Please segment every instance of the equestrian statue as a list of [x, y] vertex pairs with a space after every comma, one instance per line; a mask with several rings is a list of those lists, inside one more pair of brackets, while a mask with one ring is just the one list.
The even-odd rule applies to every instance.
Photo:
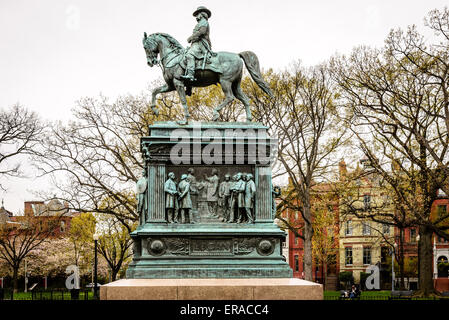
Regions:
[[209, 25], [208, 20], [211, 16], [211, 11], [201, 5], [193, 14], [198, 22], [188, 40], [191, 46], [184, 49], [180, 43], [170, 35], [163, 33], [155, 33], [148, 36], [144, 32], [143, 44], [147, 58], [147, 64], [151, 67], [158, 64], [161, 66], [166, 84], [155, 89], [152, 94], [151, 108], [157, 116], [159, 112], [156, 106], [156, 95], [176, 90], [179, 96], [184, 109], [185, 123], [189, 120], [190, 115], [187, 104], [186, 95], [191, 95], [192, 87], [204, 87], [215, 84], [220, 84], [225, 96], [224, 101], [214, 109], [213, 121], [217, 121], [219, 117], [219, 111], [234, 100], [234, 97], [241, 101], [246, 108], [246, 121], [252, 121], [249, 99], [243, 92], [240, 86], [243, 68], [242, 58], [252, 78], [265, 93], [272, 97], [271, 91], [267, 83], [263, 80], [257, 56], [252, 51], [245, 51], [238, 54], [226, 52], [212, 52], [209, 35]]

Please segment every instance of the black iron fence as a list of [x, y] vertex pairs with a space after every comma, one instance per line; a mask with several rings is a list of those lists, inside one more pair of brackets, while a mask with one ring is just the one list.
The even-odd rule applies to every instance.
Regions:
[[356, 298], [352, 298], [336, 296], [324, 296], [324, 300], [339, 300], [343, 301], [372, 300], [388, 300], [392, 301], [392, 300], [396, 301], [397, 300], [412, 300], [416, 301], [419, 300], [447, 300], [449, 303], [449, 297], [443, 297], [445, 296], [437, 297], [436, 296], [430, 297], [403, 297], [381, 296], [383, 295], [376, 296], [372, 295], [366, 296], [361, 296]]
[[87, 289], [83, 290], [76, 289], [72, 290], [62, 289], [40, 290], [33, 290], [30, 292], [20, 292], [14, 293], [13, 289], [0, 289], [0, 301], [5, 300], [88, 300], [93, 299], [93, 292]]
[[74, 289], [72, 290], [42, 290], [32, 291], [32, 300], [89, 300], [89, 297], [92, 298], [91, 290], [78, 290]]

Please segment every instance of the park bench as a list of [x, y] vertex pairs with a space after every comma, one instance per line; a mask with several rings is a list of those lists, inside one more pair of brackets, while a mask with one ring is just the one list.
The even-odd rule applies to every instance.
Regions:
[[407, 291], [392, 291], [391, 293], [390, 300], [410, 300], [412, 299], [413, 291], [411, 290]]

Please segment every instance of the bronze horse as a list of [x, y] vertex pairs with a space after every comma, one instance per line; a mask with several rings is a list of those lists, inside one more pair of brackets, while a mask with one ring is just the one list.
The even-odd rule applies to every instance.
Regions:
[[[155, 33], [148, 36], [144, 32], [143, 45], [146, 53], [148, 65], [151, 67], [156, 64], [162, 64], [163, 76], [166, 84], [155, 89], [152, 93], [152, 98], [151, 107], [154, 113], [158, 116], [158, 110], [156, 107], [156, 94], [170, 92], [176, 90], [179, 96], [184, 109], [185, 122], [190, 118], [186, 97], [186, 87], [204, 87], [215, 84], [220, 84], [225, 95], [224, 101], [214, 109], [213, 121], [218, 120], [220, 110], [233, 101], [234, 97], [238, 99], [244, 104], [246, 111], [246, 117], [247, 121], [251, 121], [252, 117], [250, 108], [249, 99], [243, 92], [240, 86], [242, 78], [243, 65], [242, 58], [252, 78], [265, 93], [272, 97], [271, 91], [268, 85], [263, 79], [260, 70], [258, 58], [253, 52], [247, 51], [238, 54], [226, 52], [217, 52], [215, 57], [210, 59], [215, 59], [215, 64], [220, 70], [220, 72], [215, 71], [210, 66], [206, 67], [205, 60], [202, 64], [202, 68], [196, 69], [195, 74], [196, 81], [186, 83], [181, 77], [184, 73], [184, 56], [185, 50], [176, 39], [167, 34], [161, 33]], [[158, 53], [161, 59], [158, 62]]]

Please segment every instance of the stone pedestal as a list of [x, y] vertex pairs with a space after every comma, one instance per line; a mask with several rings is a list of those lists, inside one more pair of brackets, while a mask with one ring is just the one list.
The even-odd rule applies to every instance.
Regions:
[[294, 278], [250, 278], [246, 279], [123, 279], [100, 287], [100, 300], [219, 300], [223, 301], [228, 300], [323, 300], [323, 290], [322, 285], [307, 281]]
[[[282, 255], [282, 244], [286, 234], [273, 223], [274, 218], [271, 173], [272, 156], [276, 151], [276, 141], [267, 136], [267, 128], [257, 123], [190, 123], [186, 125], [180, 125], [173, 122], [159, 122], [149, 127], [149, 136], [141, 137], [141, 149], [145, 162], [148, 185], [146, 196], [148, 210], [143, 213], [140, 221], [145, 221], [131, 235], [134, 242], [134, 258], [127, 271], [127, 279], [194, 278], [292, 278], [292, 271]], [[256, 190], [251, 211], [255, 218], [255, 222], [229, 223], [210, 213], [211, 202], [217, 201], [217, 195], [212, 191], [224, 181], [226, 175], [233, 176], [237, 174], [252, 175]], [[168, 223], [165, 210], [166, 198], [164, 186], [168, 173], [173, 172], [176, 177], [175, 182], [179, 183], [181, 176], [193, 171], [189, 177], [194, 209], [194, 224], [186, 223]], [[208, 180], [214, 169], [218, 172], [214, 180]], [[215, 207], [219, 216], [220, 205], [216, 202]], [[210, 181], [215, 181], [215, 187]]]

